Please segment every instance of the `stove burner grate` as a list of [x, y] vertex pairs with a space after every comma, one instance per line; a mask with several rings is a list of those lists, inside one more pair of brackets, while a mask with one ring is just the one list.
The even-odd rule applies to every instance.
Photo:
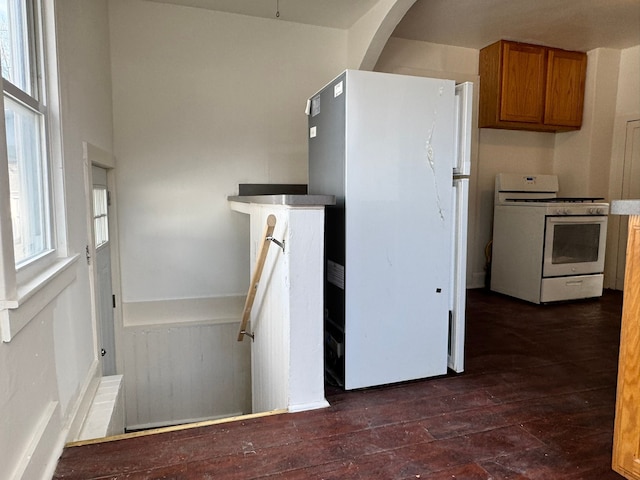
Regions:
[[546, 203], [592, 203], [598, 201], [605, 200], [601, 197], [552, 197], [550, 198], [507, 198], [506, 201], [515, 202], [523, 202]]

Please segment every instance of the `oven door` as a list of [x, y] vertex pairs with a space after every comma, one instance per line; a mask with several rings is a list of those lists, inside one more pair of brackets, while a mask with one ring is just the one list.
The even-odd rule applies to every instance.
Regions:
[[587, 274], [602, 273], [604, 269], [604, 262], [607, 222], [607, 216], [547, 216], [546, 223], [543, 262], [543, 277], [551, 277]]

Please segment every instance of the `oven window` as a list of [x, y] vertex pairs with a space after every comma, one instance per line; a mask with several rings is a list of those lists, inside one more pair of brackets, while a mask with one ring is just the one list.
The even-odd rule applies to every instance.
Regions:
[[594, 262], [598, 260], [598, 256], [601, 224], [554, 224], [553, 237], [552, 264], [561, 264]]

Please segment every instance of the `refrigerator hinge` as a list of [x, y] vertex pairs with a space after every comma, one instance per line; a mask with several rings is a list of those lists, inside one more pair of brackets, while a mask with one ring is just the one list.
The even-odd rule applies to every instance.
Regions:
[[448, 316], [448, 353], [449, 357], [452, 353], [453, 337], [453, 311], [449, 309]]

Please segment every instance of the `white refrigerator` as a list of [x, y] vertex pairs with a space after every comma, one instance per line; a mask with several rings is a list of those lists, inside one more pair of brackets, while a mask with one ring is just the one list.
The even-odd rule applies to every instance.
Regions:
[[347, 70], [310, 98], [307, 107], [309, 123], [309, 194], [335, 194], [336, 205], [326, 209], [325, 334], [325, 369], [328, 378], [348, 390], [446, 374], [448, 366], [459, 373], [464, 367], [464, 324], [466, 265], [466, 234], [470, 161], [471, 83], [456, 86], [454, 81], [362, 71]]

